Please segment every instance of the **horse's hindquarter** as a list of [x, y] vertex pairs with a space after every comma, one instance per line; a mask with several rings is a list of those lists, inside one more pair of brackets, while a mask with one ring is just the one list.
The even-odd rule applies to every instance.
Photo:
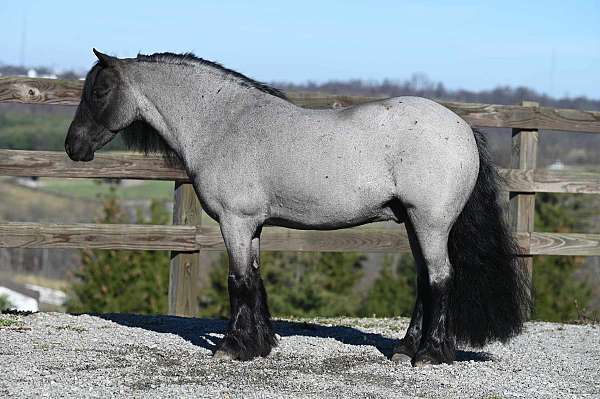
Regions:
[[335, 228], [394, 218], [389, 206], [391, 201], [397, 198], [406, 206], [417, 204], [424, 196], [431, 197], [435, 192], [441, 198], [451, 200], [458, 195], [452, 186], [461, 185], [471, 189], [472, 172], [461, 172], [462, 167], [471, 170], [478, 161], [473, 137], [469, 126], [449, 110], [431, 101], [412, 97], [401, 97], [366, 104], [336, 111], [319, 111], [303, 110], [294, 117], [285, 120], [271, 137], [270, 152], [266, 157], [265, 184], [270, 201], [269, 216], [275, 223], [303, 228]]
[[453, 112], [434, 101], [417, 97], [398, 97], [371, 104], [371, 109], [365, 109], [365, 114], [372, 115], [372, 120], [385, 119], [382, 114], [389, 114], [389, 129], [395, 133], [391, 151], [385, 153], [387, 167], [392, 170], [396, 194], [406, 207], [421, 206], [443, 208], [452, 204], [462, 208], [475, 183], [479, 168], [479, 158], [472, 130], [466, 122]]

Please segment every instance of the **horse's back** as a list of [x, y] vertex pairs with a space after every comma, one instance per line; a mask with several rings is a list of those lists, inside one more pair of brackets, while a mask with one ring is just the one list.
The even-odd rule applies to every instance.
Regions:
[[309, 123], [303, 133], [304, 156], [312, 158], [314, 166], [338, 167], [356, 181], [373, 181], [384, 175], [390, 189], [397, 190], [400, 185], [426, 184], [422, 176], [428, 176], [427, 181], [431, 183], [437, 180], [464, 185], [476, 177], [478, 170], [478, 153], [472, 130], [464, 120], [447, 108], [433, 101], [418, 97], [394, 97], [317, 115], [320, 123], [313, 127]]
[[429, 198], [451, 202], [457, 195], [458, 187], [472, 184], [477, 173], [477, 153], [471, 129], [460, 117], [433, 101], [415, 97], [397, 97], [337, 110], [319, 111], [303, 110], [293, 118], [285, 120], [266, 151], [265, 180], [271, 202], [271, 211], [285, 219], [306, 220], [314, 215], [317, 220], [326, 220], [328, 225], [345, 222], [358, 223], [352, 216], [364, 221], [389, 217], [389, 209], [384, 209], [396, 198], [407, 204], [419, 204]]
[[368, 126], [370, 131], [363, 131], [367, 134], [374, 132], [384, 132], [392, 130], [398, 135], [410, 135], [410, 132], [418, 132], [427, 136], [454, 134], [456, 138], [472, 137], [472, 133], [466, 122], [451, 110], [436, 102], [425, 98], [412, 96], [403, 96], [368, 102], [332, 112], [338, 114], [341, 120], [345, 120], [350, 123]]

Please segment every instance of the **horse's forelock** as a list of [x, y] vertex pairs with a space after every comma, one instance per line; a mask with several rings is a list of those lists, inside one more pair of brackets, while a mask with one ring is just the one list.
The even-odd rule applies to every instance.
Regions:
[[82, 99], [89, 103], [90, 98], [96, 78], [99, 72], [102, 68], [97, 61], [87, 74], [85, 79], [83, 88], [82, 93]]

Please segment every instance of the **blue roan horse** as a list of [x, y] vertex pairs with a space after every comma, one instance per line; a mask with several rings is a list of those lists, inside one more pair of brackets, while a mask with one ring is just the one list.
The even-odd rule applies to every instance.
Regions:
[[457, 342], [480, 346], [497, 339], [504, 341], [519, 333], [529, 310], [529, 289], [525, 272], [515, 255], [518, 249], [506, 228], [497, 200], [499, 179], [487, 153], [483, 137], [453, 112], [432, 101], [415, 97], [398, 97], [335, 110], [311, 110], [294, 106], [281, 92], [214, 63], [186, 54], [165, 53], [120, 60], [95, 51], [99, 61], [87, 75], [80, 105], [68, 132], [64, 149], [74, 161], [90, 161], [96, 151], [121, 132], [125, 141], [139, 150], [161, 152], [184, 165], [205, 211], [219, 223], [230, 261], [228, 284], [231, 307], [229, 327], [214, 356], [245, 360], [268, 355], [277, 342], [270, 321], [265, 290], [259, 274], [259, 242], [263, 225], [275, 225], [298, 229], [332, 230], [385, 220], [405, 223], [417, 267], [418, 293], [410, 327], [394, 351], [393, 361], [412, 361], [413, 365], [452, 363]]

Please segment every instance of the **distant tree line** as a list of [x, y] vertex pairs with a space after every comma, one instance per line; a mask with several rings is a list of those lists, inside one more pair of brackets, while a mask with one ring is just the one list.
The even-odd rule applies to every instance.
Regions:
[[53, 75], [60, 79], [78, 79], [82, 77], [82, 74], [72, 70], [68, 70], [60, 72], [54, 72], [51, 68], [42, 66], [35, 67], [31, 67], [8, 65], [4, 65], [0, 64], [0, 76], [27, 76], [30, 70], [34, 70], [38, 76]]
[[340, 81], [332, 80], [322, 83], [307, 82], [299, 84], [295, 83], [275, 82], [274, 86], [286, 91], [305, 91], [344, 95], [382, 96], [388, 97], [397, 96], [419, 96], [438, 100], [496, 104], [515, 105], [525, 100], [537, 102], [544, 106], [585, 110], [600, 110], [600, 100], [580, 96], [571, 98], [554, 98], [526, 87], [517, 87], [501, 86], [488, 90], [474, 91], [462, 89], [451, 90], [446, 88], [443, 83], [430, 81], [425, 74], [414, 74], [411, 78], [403, 81], [390, 79], [385, 79], [381, 81], [371, 81], [356, 79]]

